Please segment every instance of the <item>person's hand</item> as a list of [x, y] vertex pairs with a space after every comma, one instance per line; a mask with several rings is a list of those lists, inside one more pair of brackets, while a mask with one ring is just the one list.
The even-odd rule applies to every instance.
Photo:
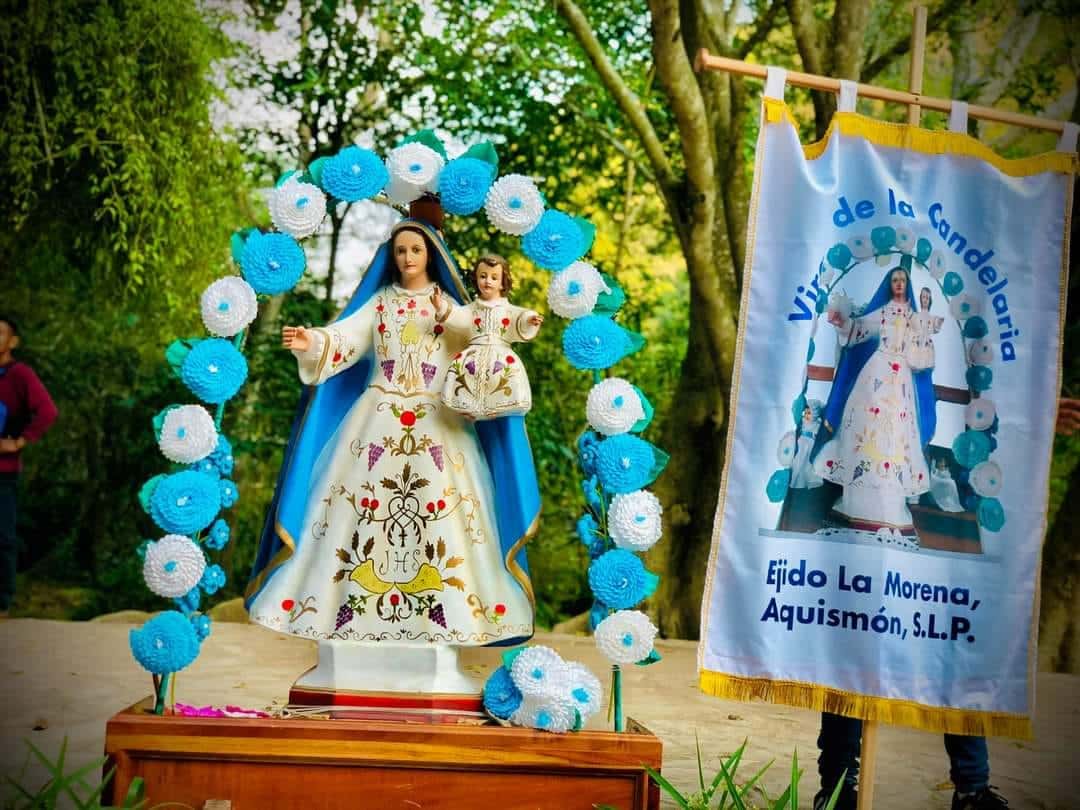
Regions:
[[1080, 399], [1060, 398], [1058, 405], [1058, 411], [1055, 429], [1058, 434], [1067, 436], [1072, 435], [1080, 428]]
[[18, 439], [8, 438], [0, 439], [0, 454], [11, 454], [19, 452], [23, 446]]
[[843, 324], [843, 318], [840, 312], [836, 310], [829, 310], [827, 316], [827, 322], [837, 327], [841, 327]]
[[284, 348], [299, 351], [306, 351], [312, 346], [312, 339], [308, 330], [303, 327], [284, 326], [282, 330], [282, 344]]
[[439, 314], [442, 308], [442, 295], [440, 287], [436, 284], [430, 297], [431, 302], [437, 315]]
[[535, 313], [527, 319], [530, 324], [539, 328], [542, 324], [544, 320], [542, 316], [536, 313]]

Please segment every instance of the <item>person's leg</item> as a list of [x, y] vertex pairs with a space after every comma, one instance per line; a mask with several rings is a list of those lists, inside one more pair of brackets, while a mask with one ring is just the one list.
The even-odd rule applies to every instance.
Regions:
[[0, 474], [0, 613], [6, 614], [10, 607], [15, 593], [16, 571], [18, 548], [15, 530], [16, 518], [16, 496], [17, 474]]
[[827, 713], [822, 713], [821, 728], [817, 743], [820, 753], [818, 761], [822, 793], [830, 794], [843, 774], [846, 784], [852, 788], [857, 785], [858, 775], [858, 758], [860, 753], [862, 722], [858, 719]]
[[944, 738], [945, 747], [950, 759], [950, 776], [957, 792], [962, 794], [975, 793], [988, 788], [990, 773], [987, 742], [984, 736], [966, 736], [946, 734]]

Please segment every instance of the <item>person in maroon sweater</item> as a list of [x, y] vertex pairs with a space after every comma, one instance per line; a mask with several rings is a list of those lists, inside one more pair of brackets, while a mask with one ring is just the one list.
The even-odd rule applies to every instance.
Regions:
[[20, 343], [16, 323], [10, 318], [0, 314], [0, 618], [7, 616], [15, 593], [18, 546], [16, 535], [16, 493], [18, 477], [21, 467], [21, 452], [26, 445], [41, 438], [56, 418], [57, 410], [45, 387], [29, 366], [14, 359], [13, 353]]

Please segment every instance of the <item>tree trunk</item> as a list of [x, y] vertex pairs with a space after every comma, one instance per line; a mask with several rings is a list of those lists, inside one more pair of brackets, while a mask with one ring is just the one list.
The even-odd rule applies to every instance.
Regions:
[[1080, 498], [1080, 464], [1072, 470], [1063, 504], [1047, 536], [1043, 550], [1041, 589], [1041, 609], [1039, 625], [1038, 662], [1039, 670], [1073, 673], [1080, 673], [1080, 556], [1075, 542], [1080, 535], [1080, 513], [1068, 507]]

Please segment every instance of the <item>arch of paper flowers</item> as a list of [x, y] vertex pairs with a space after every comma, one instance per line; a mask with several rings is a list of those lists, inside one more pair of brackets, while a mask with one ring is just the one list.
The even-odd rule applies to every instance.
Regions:
[[[989, 458], [997, 447], [998, 420], [994, 402], [984, 394], [991, 388], [993, 377], [989, 364], [993, 358], [993, 345], [987, 338], [989, 328], [982, 315], [982, 301], [964, 290], [964, 281], [960, 274], [948, 268], [948, 252], [934, 250], [926, 237], [916, 239], [911, 230], [903, 227], [881, 226], [873, 229], [869, 236], [860, 235], [832, 246], [819, 266], [816, 278], [818, 289], [812, 328], [806, 355], [807, 367], [813, 358], [819, 317], [830, 305], [848, 315], [860, 315], [843, 293], [834, 294], [843, 278], [858, 266], [872, 261], [883, 267], [898, 261], [909, 270], [914, 262], [924, 268], [937, 284], [961, 333], [966, 369], [965, 377], [971, 397], [965, 409], [965, 430], [957, 435], [951, 445], [954, 457], [962, 469], [959, 483], [970, 483], [977, 501], [964, 505], [975, 512], [980, 526], [990, 531], [999, 531], [1005, 522], [1005, 511], [996, 496], [1000, 493], [1003, 475], [1000, 465]], [[780, 468], [773, 473], [765, 487], [771, 502], [782, 502], [787, 494], [796, 447], [796, 431], [789, 431], [781, 438], [777, 451]], [[805, 370], [801, 390], [792, 405], [792, 415], [797, 431], [806, 401], [808, 375]]]
[[[164, 353], [171, 369], [202, 404], [170, 405], [154, 418], [154, 430], [162, 453], [174, 466], [171, 472], [153, 476], [139, 491], [139, 501], [165, 536], [139, 545], [145, 583], [156, 594], [174, 601], [175, 609], [158, 614], [129, 635], [133, 657], [154, 676], [157, 712], [162, 712], [171, 676], [194, 662], [210, 629], [210, 618], [200, 605], [226, 583], [223, 569], [208, 560], [208, 552], [221, 551], [229, 541], [229, 525], [218, 515], [237, 501], [231, 444], [221, 431], [224, 408], [246, 381], [248, 369], [243, 349], [248, 327], [256, 317], [258, 297], [288, 292], [299, 282], [307, 266], [300, 241], [318, 232], [330, 207], [383, 195], [402, 206], [428, 195], [436, 195], [446, 213], [465, 216], [483, 210], [496, 229], [522, 238], [522, 252], [539, 267], [554, 272], [547, 297], [555, 313], [574, 320], [562, 337], [565, 353], [575, 367], [593, 370], [595, 383], [587, 408], [590, 426], [579, 443], [588, 509], [577, 528], [593, 559], [588, 578], [598, 600], [592, 614], [598, 645], [616, 665], [659, 660], [651, 646], [657, 631], [643, 613], [629, 610], [655, 590], [657, 578], [645, 570], [633, 552], [643, 552], [660, 538], [660, 503], [644, 489], [662, 470], [667, 455], [636, 436], [651, 420], [652, 408], [639, 389], [618, 378], [601, 380], [600, 372], [642, 346], [645, 341], [612, 320], [625, 298], [615, 281], [581, 260], [591, 247], [596, 229], [587, 220], [550, 208], [531, 179], [521, 174], [498, 175], [498, 156], [490, 143], [478, 144], [450, 161], [442, 142], [428, 129], [406, 138], [382, 160], [375, 152], [355, 145], [280, 177], [267, 200], [275, 231], [244, 229], [231, 237], [232, 256], [241, 273], [217, 279], [201, 294], [200, 309], [208, 337], [175, 340]], [[575, 728], [601, 703], [599, 683], [583, 666], [562, 662], [554, 652], [537, 647], [510, 652], [494, 683], [517, 690], [514, 661], [539, 659], [529, 672], [551, 672], [548, 689], [521, 687], [518, 704], [508, 712], [506, 699], [489, 701], [489, 711], [511, 722], [559, 731]]]

